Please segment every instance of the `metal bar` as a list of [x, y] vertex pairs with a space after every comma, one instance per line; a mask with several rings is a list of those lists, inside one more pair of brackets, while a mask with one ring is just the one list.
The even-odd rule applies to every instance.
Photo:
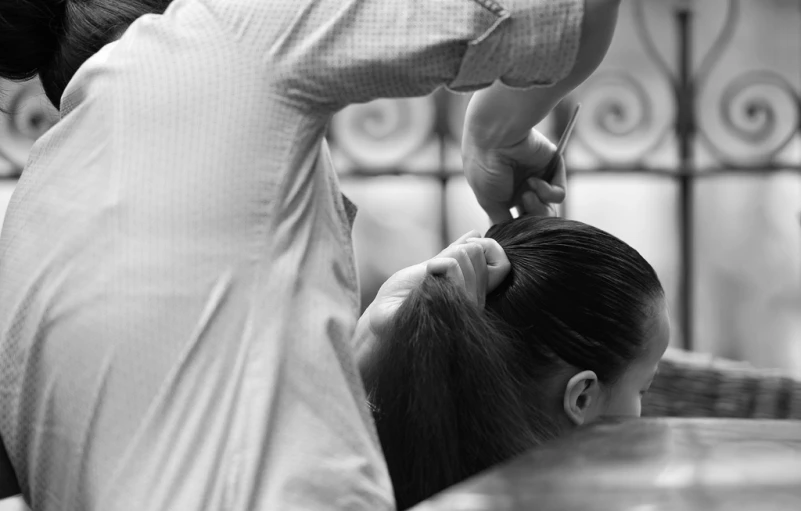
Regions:
[[441, 247], [443, 249], [449, 245], [451, 240], [450, 239], [448, 215], [447, 185], [449, 180], [447, 174], [442, 173], [439, 175], [440, 181], [441, 207], [440, 211], [441, 217], [440, 229]]
[[[649, 177], [665, 179], [678, 179], [685, 177], [696, 179], [709, 179], [734, 175], [761, 176], [784, 173], [801, 173], [801, 167], [785, 166], [771, 166], [757, 169], [753, 168], [712, 168], [695, 170], [691, 168], [683, 170], [674, 167], [636, 168], [614, 167], [574, 168], [567, 171], [568, 177], [587, 176], [602, 177], [606, 176], [637, 175], [641, 177]], [[356, 169], [340, 175], [340, 180], [355, 179], [369, 179], [390, 176], [412, 176], [424, 179], [440, 180], [445, 175], [448, 179], [464, 176], [462, 170], [448, 170], [425, 172], [412, 172], [400, 170], [383, 172], [379, 175], [372, 171]]]
[[678, 76], [677, 99], [678, 109], [676, 127], [679, 146], [680, 167], [683, 171], [679, 176], [680, 253], [681, 269], [679, 287], [682, 341], [682, 347], [687, 350], [693, 350], [694, 304], [693, 280], [694, 276], [694, 206], [692, 169], [694, 161], [695, 99], [692, 66], [692, 12], [689, 6], [683, 6], [676, 9], [678, 37]]
[[435, 104], [437, 109], [437, 120], [435, 129], [439, 146], [438, 158], [439, 156], [438, 175], [440, 186], [440, 213], [441, 217], [440, 228], [440, 234], [441, 246], [443, 249], [449, 245], [451, 241], [450, 230], [450, 223], [448, 217], [449, 204], [447, 195], [448, 183], [451, 177], [447, 171], [447, 147], [448, 129], [446, 99], [444, 91], [440, 90]]

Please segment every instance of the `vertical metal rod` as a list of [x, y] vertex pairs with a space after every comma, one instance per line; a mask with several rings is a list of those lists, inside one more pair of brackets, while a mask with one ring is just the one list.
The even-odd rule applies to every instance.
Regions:
[[693, 350], [694, 312], [694, 208], [693, 177], [690, 173], [694, 164], [695, 104], [695, 93], [692, 72], [692, 13], [689, 5], [677, 9], [676, 13], [678, 29], [679, 59], [677, 101], [678, 106], [677, 129], [681, 173], [679, 177], [680, 253], [681, 265], [680, 284], [680, 308], [683, 349]]
[[450, 109], [454, 108], [453, 102], [449, 103], [447, 95], [443, 90], [435, 92], [435, 105], [437, 109], [437, 120], [435, 126], [436, 135], [438, 140], [439, 148], [439, 152], [438, 156], [439, 162], [438, 174], [440, 189], [440, 210], [441, 218], [440, 227], [441, 249], [447, 247], [451, 242], [449, 230], [447, 189], [449, 181], [449, 175], [447, 167], [448, 122], [448, 116]]
[[[441, 198], [441, 229], [440, 233], [441, 241], [441, 246], [440, 250], [448, 246], [451, 243], [449, 230], [448, 211], [447, 186], [449, 179], [447, 173], [444, 169], [440, 169], [440, 176]], [[446, 143], [443, 139], [442, 144]]]

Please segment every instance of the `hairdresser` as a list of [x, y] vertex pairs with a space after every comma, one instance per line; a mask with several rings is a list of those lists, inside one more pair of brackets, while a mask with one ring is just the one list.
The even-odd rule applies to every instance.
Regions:
[[47, 97], [60, 111], [60, 122], [36, 143], [8, 209], [0, 243], [0, 430], [8, 457], [0, 456], [4, 495], [20, 491], [34, 510], [140, 510], [391, 509], [393, 493], [350, 346], [360, 307], [349, 227], [356, 209], [341, 195], [323, 136], [331, 116], [349, 104], [384, 97], [420, 96], [443, 86], [459, 91], [483, 90], [470, 102], [464, 145], [465, 171], [481, 205], [495, 222], [508, 217], [511, 205], [526, 209], [561, 200], [563, 187], [529, 179], [542, 175], [555, 147], [531, 128], [600, 64], [613, 34], [618, 0], [6, 0], [0, 4], [0, 76], [16, 80], [40, 76]]

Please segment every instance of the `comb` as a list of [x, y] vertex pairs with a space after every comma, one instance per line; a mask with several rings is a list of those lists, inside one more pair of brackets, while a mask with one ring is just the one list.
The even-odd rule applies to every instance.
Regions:
[[546, 170], [541, 179], [549, 183], [554, 177], [559, 165], [560, 161], [564, 154], [564, 152], [573, 132], [581, 106], [579, 102], [575, 108], [561, 137], [557, 145], [556, 152], [554, 156], [546, 168]]

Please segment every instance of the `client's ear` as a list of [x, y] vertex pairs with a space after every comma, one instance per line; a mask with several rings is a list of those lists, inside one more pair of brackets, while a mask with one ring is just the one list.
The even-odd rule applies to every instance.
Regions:
[[597, 406], [600, 400], [600, 387], [597, 376], [593, 371], [582, 371], [571, 378], [566, 385], [563, 402], [564, 410], [571, 422], [578, 426], [582, 425], [592, 419], [593, 415], [593, 411]]

